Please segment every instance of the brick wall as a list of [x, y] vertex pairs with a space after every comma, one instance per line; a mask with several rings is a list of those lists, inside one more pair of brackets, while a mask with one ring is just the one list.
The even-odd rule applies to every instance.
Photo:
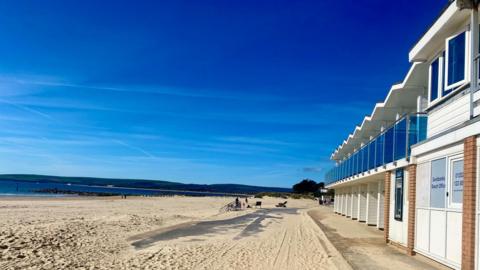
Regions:
[[476, 166], [477, 162], [476, 159], [477, 155], [476, 150], [477, 149], [476, 142], [476, 137], [472, 136], [464, 140], [464, 180], [463, 203], [462, 239], [462, 259], [461, 266], [462, 270], [473, 270], [475, 267], [475, 226], [476, 196]]
[[408, 230], [407, 247], [407, 251], [408, 255], [415, 255], [414, 249], [415, 233], [415, 225], [416, 191], [416, 164], [412, 164], [408, 166], [408, 201], [409, 205], [408, 210], [408, 218], [407, 222]]
[[386, 243], [390, 242], [389, 241], [389, 227], [390, 207], [390, 189], [391, 177], [391, 173], [392, 172], [388, 171], [385, 174], [385, 183], [384, 187], [385, 191], [384, 202], [384, 238]]

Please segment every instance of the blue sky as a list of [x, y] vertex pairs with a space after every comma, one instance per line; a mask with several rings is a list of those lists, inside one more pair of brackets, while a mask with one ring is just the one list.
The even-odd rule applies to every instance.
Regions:
[[253, 0], [231, 1], [177, 1], [1, 1], [0, 9], [0, 173], [29, 173], [59, 175], [158, 179], [192, 183], [234, 183], [288, 187], [305, 177], [320, 181], [332, 164], [328, 159], [332, 151], [372, 109], [375, 103], [383, 100], [392, 84], [403, 79], [409, 67], [407, 56], [410, 48], [437, 16], [447, 1], [435, 0], [413, 1], [263, 1]]

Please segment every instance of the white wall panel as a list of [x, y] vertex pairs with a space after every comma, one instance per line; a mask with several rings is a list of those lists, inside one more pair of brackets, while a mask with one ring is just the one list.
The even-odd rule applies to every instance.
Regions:
[[446, 211], [439, 211], [431, 210], [430, 217], [431, 221], [430, 232], [430, 252], [436, 256], [445, 257], [446, 243]]
[[428, 117], [427, 134], [428, 138], [443, 131], [451, 128], [468, 120], [469, 118], [469, 99], [468, 95], [465, 95], [439, 109], [435, 111], [430, 113]]
[[462, 239], [462, 213], [456, 212], [447, 212], [447, 224], [446, 228], [447, 228], [446, 254], [446, 258], [449, 260], [459, 264], [461, 263]]
[[378, 202], [378, 207], [377, 228], [382, 229], [384, 228], [384, 191], [385, 193], [384, 186], [384, 181], [382, 180], [380, 181], [379, 182]]
[[417, 165], [416, 188], [416, 206], [419, 207], [429, 207], [430, 185], [430, 162], [426, 162], [426, 163], [419, 164]]
[[366, 206], [367, 198], [367, 194], [366, 185], [362, 185], [360, 186], [359, 203], [359, 216], [358, 220], [361, 221], [366, 221], [366, 214], [367, 204]]
[[430, 225], [430, 210], [418, 209], [417, 208], [416, 219], [415, 242], [415, 248], [428, 252], [429, 251], [429, 247]]
[[351, 217], [352, 219], [356, 219], [358, 216], [358, 210], [357, 205], [358, 207], [357, 191], [357, 187], [352, 187], [351, 202], [352, 213]]
[[346, 216], [349, 217], [351, 216], [351, 196], [350, 192], [347, 192], [346, 197], [345, 195], [346, 211]]
[[370, 183], [368, 184], [367, 203], [367, 216], [366, 220], [367, 224], [372, 225], [376, 225], [377, 219], [377, 215], [378, 207], [377, 209], [378, 203], [378, 183], [374, 182], [376, 183]]

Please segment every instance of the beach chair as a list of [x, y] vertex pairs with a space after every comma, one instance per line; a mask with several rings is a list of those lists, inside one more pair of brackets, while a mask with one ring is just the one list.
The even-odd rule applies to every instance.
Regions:
[[278, 207], [286, 207], [287, 201], [283, 202], [285, 203], [279, 203], [275, 206]]
[[262, 202], [260, 201], [256, 201], [255, 206], [255, 208], [260, 207], [261, 209]]

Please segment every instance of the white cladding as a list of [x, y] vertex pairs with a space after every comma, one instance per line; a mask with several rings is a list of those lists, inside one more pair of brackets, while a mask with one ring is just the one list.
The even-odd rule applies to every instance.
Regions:
[[359, 199], [358, 203], [359, 211], [359, 216], [358, 220], [361, 221], [366, 221], [366, 214], [367, 206], [366, 208], [367, 196], [367, 186], [365, 185], [360, 185]]
[[441, 132], [452, 128], [468, 120], [469, 120], [470, 111], [469, 106], [469, 95], [465, 95], [452, 101], [444, 106], [428, 114], [427, 137], [429, 138]]
[[345, 199], [346, 207], [346, 211], [345, 215], [348, 217], [352, 216], [351, 215], [351, 198], [350, 189], [349, 189], [346, 194]]
[[376, 225], [377, 223], [378, 200], [378, 184], [379, 183], [375, 182], [374, 183], [370, 183], [368, 184], [367, 203], [367, 215], [366, 220], [367, 224], [372, 225]]
[[383, 180], [382, 180], [378, 182], [378, 194], [377, 219], [377, 228], [382, 229], [384, 228], [384, 184]]
[[351, 218], [354, 219], [358, 219], [358, 187], [354, 186], [356, 187], [352, 187], [352, 214]]
[[395, 173], [392, 173], [391, 176], [390, 195], [391, 194], [390, 198], [390, 202], [389, 213], [390, 211], [389, 220], [390, 227], [389, 232], [389, 239], [393, 241], [402, 245], [406, 246], [408, 234], [407, 235], [408, 224], [407, 220], [408, 206], [408, 171], [404, 169], [404, 179], [403, 202], [402, 219], [401, 221], [394, 219], [395, 199]]

